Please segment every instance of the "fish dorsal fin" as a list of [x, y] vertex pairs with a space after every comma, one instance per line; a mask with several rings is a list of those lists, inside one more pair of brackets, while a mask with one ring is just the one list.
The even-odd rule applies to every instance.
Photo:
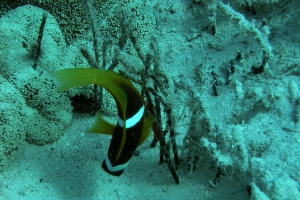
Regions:
[[93, 125], [87, 132], [102, 134], [104, 134], [113, 135], [114, 129], [115, 131], [115, 126], [109, 123], [102, 118], [100, 112], [97, 112], [96, 115], [96, 119]]
[[139, 141], [138, 146], [140, 146], [147, 138], [149, 136], [152, 129], [152, 126], [153, 122], [157, 119], [154, 116], [150, 115], [151, 116], [147, 116], [144, 121], [143, 127], [142, 134]]

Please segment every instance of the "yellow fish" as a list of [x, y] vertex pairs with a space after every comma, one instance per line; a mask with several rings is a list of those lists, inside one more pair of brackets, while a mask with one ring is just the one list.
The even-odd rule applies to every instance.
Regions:
[[123, 172], [137, 148], [138, 146], [142, 144], [151, 132], [151, 125], [156, 119], [152, 116], [145, 117], [144, 111], [145, 109], [142, 98], [139, 93], [130, 81], [116, 72], [96, 69], [84, 68], [74, 68], [70, 69], [66, 69], [55, 71], [52, 76], [57, 80], [59, 84], [56, 90], [58, 92], [70, 89], [71, 88], [92, 84], [97, 84], [107, 90], [113, 97], [116, 102], [118, 113], [118, 119], [115, 126], [107, 122], [102, 119], [99, 112], [97, 113], [95, 122], [89, 132], [112, 135], [111, 143], [108, 150], [108, 154], [102, 164], [102, 168], [108, 173], [115, 176], [120, 176]]

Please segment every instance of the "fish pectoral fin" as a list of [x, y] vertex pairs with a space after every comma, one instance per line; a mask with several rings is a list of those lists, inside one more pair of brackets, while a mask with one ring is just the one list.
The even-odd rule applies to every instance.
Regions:
[[115, 131], [115, 126], [109, 123], [102, 118], [100, 112], [97, 112], [96, 115], [96, 119], [93, 125], [87, 132], [102, 134], [104, 134], [113, 135], [114, 129]]
[[148, 115], [144, 121], [143, 127], [142, 134], [139, 141], [138, 146], [140, 146], [147, 138], [150, 134], [152, 130], [152, 126], [153, 122], [157, 119], [155, 117], [150, 115], [149, 117]]

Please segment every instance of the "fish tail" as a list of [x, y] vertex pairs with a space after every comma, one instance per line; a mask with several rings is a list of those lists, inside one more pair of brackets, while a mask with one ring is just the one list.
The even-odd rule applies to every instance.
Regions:
[[53, 73], [53, 77], [57, 79], [58, 83], [59, 83], [57, 88], [56, 89], [57, 92], [63, 91], [72, 88], [91, 84], [95, 84], [97, 81], [97, 77], [99, 77], [99, 72], [100, 70], [85, 68], [73, 68], [71, 69], [65, 69], [56, 71]]

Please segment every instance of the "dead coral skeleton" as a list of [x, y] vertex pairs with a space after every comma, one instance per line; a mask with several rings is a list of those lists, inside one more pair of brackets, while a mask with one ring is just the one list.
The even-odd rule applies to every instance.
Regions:
[[[144, 57], [142, 55], [139, 51], [138, 47], [134, 41], [135, 41], [134, 37], [131, 34], [129, 37], [135, 48], [139, 57], [142, 61], [145, 67], [143, 71], [137, 73], [140, 75], [140, 80], [134, 78], [130, 75], [122, 71], [120, 73], [134, 82], [140, 85], [142, 90], [141, 94], [146, 98], [146, 107], [149, 114], [155, 116], [156, 120], [152, 126], [154, 134], [153, 140], [150, 147], [155, 147], [158, 142], [160, 145], [160, 155], [159, 164], [166, 162], [171, 173], [176, 183], [179, 184], [179, 178], [176, 172], [177, 167], [178, 169], [179, 163], [178, 150], [175, 138], [174, 122], [173, 120], [171, 107], [167, 101], [165, 97], [167, 96], [166, 88], [171, 82], [164, 73], [160, 73], [157, 54], [157, 50], [155, 50], [155, 41], [150, 46], [151, 50], [154, 50], [154, 56], [149, 53]], [[172, 148], [175, 167], [174, 166], [170, 154], [170, 148]], [[166, 141], [166, 136], [169, 132], [170, 141]], [[165, 116], [167, 122], [163, 122], [163, 117], [161, 116]], [[163, 128], [163, 123], [167, 124], [165, 128]], [[153, 63], [154, 70], [150, 69]], [[133, 67], [127, 66], [128, 69]]]

